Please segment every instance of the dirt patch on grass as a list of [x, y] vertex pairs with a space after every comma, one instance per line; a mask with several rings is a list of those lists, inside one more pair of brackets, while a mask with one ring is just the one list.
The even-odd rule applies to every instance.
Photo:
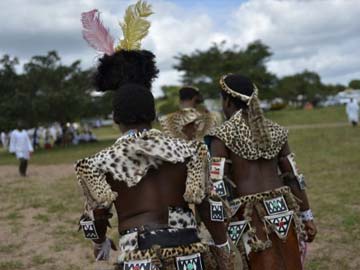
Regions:
[[[0, 195], [2, 199], [0, 218], [0, 270], [11, 269], [27, 269], [31, 270], [52, 269], [66, 270], [87, 269], [112, 269], [112, 263], [99, 263], [93, 264], [92, 247], [90, 242], [83, 239], [81, 232], [77, 232], [77, 220], [81, 213], [81, 208], [83, 204], [82, 197], [77, 186], [73, 166], [69, 164], [39, 166], [30, 164], [28, 171], [28, 177], [20, 177], [17, 170], [17, 166], [0, 166]], [[114, 252], [111, 261], [115, 261], [116, 255]]]
[[[31, 180], [35, 178], [41, 181], [56, 181], [56, 179], [62, 178], [74, 175], [74, 169], [73, 165], [69, 164], [47, 165], [42, 166], [40, 165], [32, 165], [30, 162], [27, 172], [27, 177], [23, 178], [24, 180], [27, 179]], [[22, 178], [19, 174], [17, 166], [9, 165], [0, 166], [0, 183], [5, 183], [12, 182], [15, 180]]]

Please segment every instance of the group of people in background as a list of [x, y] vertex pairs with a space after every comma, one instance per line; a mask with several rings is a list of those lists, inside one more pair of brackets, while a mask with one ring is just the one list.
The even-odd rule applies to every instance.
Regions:
[[31, 153], [40, 148], [49, 149], [53, 148], [55, 146], [60, 146], [75, 145], [82, 143], [96, 142], [97, 138], [88, 125], [84, 125], [83, 127], [79, 127], [74, 124], [62, 125], [56, 123], [48, 127], [37, 127], [30, 129], [18, 128], [8, 132], [2, 131], [0, 135], [1, 143], [5, 150], [15, 155], [19, 162], [19, 172], [21, 176], [26, 176], [28, 162], [31, 156]]

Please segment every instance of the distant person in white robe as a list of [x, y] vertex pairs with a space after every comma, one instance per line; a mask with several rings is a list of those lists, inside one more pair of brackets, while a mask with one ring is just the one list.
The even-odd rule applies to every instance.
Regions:
[[7, 150], [8, 148], [9, 141], [8, 134], [3, 131], [2, 133], [1, 131], [1, 142], [4, 149]]
[[11, 133], [10, 140], [9, 152], [14, 153], [19, 161], [20, 161], [19, 168], [20, 175], [25, 177], [26, 175], [27, 168], [28, 164], [28, 160], [30, 159], [30, 153], [33, 152], [33, 147], [30, 140], [28, 133], [23, 128], [20, 132], [17, 128]]
[[357, 125], [359, 121], [359, 105], [358, 105], [357, 101], [352, 98], [351, 98], [349, 102], [347, 103], [346, 107], [346, 111], [348, 118], [349, 121], [354, 127], [357, 126]]

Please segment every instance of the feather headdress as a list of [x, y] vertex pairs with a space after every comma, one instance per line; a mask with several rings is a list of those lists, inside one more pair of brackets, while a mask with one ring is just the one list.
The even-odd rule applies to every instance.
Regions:
[[95, 9], [81, 14], [81, 20], [83, 27], [82, 33], [84, 38], [88, 43], [92, 47], [98, 51], [106, 54], [111, 55], [117, 51], [124, 50], [139, 50], [141, 45], [141, 41], [149, 32], [150, 22], [145, 19], [152, 14], [151, 6], [144, 1], [140, 0], [137, 3], [128, 7], [125, 13], [124, 22], [119, 23], [123, 33], [123, 37], [114, 49], [114, 39], [110, 34], [107, 28], [102, 23], [100, 19], [100, 13]]
[[116, 47], [116, 51], [123, 49], [126, 50], [136, 50], [140, 49], [141, 44], [141, 40], [147, 35], [150, 27], [150, 22], [145, 19], [153, 13], [151, 9], [151, 5], [147, 4], [147, 3], [140, 0], [134, 5], [129, 6], [126, 11], [125, 15], [124, 22], [120, 24], [123, 34], [123, 38], [120, 42], [118, 46]]
[[100, 14], [97, 9], [95, 9], [88, 12], [81, 13], [81, 20], [83, 27], [82, 33], [84, 38], [88, 43], [92, 47], [96, 50], [104, 53], [110, 55], [114, 53], [114, 39], [109, 32], [102, 23], [100, 19]]

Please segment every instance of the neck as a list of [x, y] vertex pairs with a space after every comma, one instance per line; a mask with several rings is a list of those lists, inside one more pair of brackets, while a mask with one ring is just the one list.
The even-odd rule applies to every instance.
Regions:
[[143, 124], [126, 125], [120, 125], [120, 129], [122, 133], [125, 133], [131, 130], [135, 130], [140, 132], [144, 130], [150, 130], [152, 127], [151, 123], [141, 123]]
[[182, 101], [180, 105], [180, 106], [182, 109], [187, 108], [194, 108], [196, 107], [193, 101], [191, 100], [184, 100], [186, 101]]
[[229, 119], [236, 113], [241, 109], [238, 109], [234, 107], [233, 107], [229, 109], [228, 114], [228, 119]]

